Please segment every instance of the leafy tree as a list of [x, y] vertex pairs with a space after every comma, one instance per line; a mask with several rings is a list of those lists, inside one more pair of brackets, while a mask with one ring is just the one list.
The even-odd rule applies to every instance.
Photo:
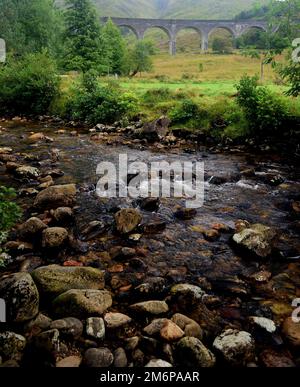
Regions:
[[47, 113], [50, 105], [54, 97], [59, 94], [59, 79], [54, 61], [48, 56], [46, 52], [41, 53], [28, 54], [18, 61], [10, 58], [5, 66], [0, 67], [0, 114], [34, 114], [36, 115]]
[[154, 46], [152, 42], [144, 40], [140, 40], [134, 46], [129, 53], [128, 61], [129, 73], [133, 77], [139, 73], [152, 71], [153, 65], [151, 56], [154, 52]]
[[110, 18], [102, 29], [103, 40], [104, 40], [107, 47], [108, 63], [109, 69], [109, 73], [112, 73], [120, 75], [124, 72], [125, 67], [126, 55], [126, 49], [125, 42], [123, 38], [119, 28], [113, 23]]
[[220, 54], [224, 54], [232, 52], [233, 48], [232, 41], [229, 39], [225, 37], [215, 37], [212, 44], [212, 50], [215, 52]]
[[290, 96], [297, 97], [300, 95], [300, 58], [293, 58], [289, 60], [287, 65], [281, 65], [278, 67], [278, 71], [281, 77], [285, 80], [291, 85], [286, 93], [286, 94]]
[[0, 0], [0, 36], [6, 40], [8, 51], [16, 55], [24, 55], [30, 52], [38, 52], [45, 48], [53, 55], [57, 55], [60, 50], [61, 35], [62, 29], [62, 20], [61, 15], [55, 5], [55, 0]]
[[0, 186], [0, 232], [5, 232], [9, 231], [20, 218], [21, 216], [21, 211], [18, 205], [13, 201], [16, 197], [16, 193], [15, 193], [14, 189]]
[[108, 65], [107, 51], [107, 47], [101, 35], [101, 30], [96, 11], [90, 0], [67, 0], [66, 3], [67, 7], [65, 11], [65, 32], [64, 36], [65, 42], [64, 65], [67, 70], [75, 70], [86, 71], [92, 68], [97, 68], [103, 71], [104, 67]]

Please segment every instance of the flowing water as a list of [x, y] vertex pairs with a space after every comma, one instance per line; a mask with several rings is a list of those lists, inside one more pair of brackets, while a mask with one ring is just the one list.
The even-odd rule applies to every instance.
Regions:
[[[151, 149], [143, 148], [139, 145], [109, 145], [93, 142], [86, 132], [72, 138], [68, 131], [62, 135], [54, 134], [54, 129], [41, 126], [28, 126], [12, 125], [8, 131], [0, 135], [0, 146], [11, 146], [14, 151], [37, 155], [41, 164], [49, 162], [51, 150], [55, 148], [59, 151], [59, 159], [54, 166], [64, 171], [64, 176], [54, 180], [56, 184], [75, 182], [79, 188], [78, 201], [76, 211], [76, 231], [80, 238], [80, 230], [91, 221], [102, 220], [109, 223], [113, 221], [113, 209], [117, 207], [132, 207], [132, 199], [99, 199], [94, 192], [97, 181], [96, 168], [100, 161], [110, 161], [117, 162], [119, 154], [128, 154], [129, 161], [143, 161], [148, 162], [161, 160], [172, 161], [200, 161], [205, 163], [205, 205], [197, 211], [197, 215], [192, 220], [178, 220], [173, 215], [178, 205], [184, 206], [184, 199], [162, 199], [158, 213], [143, 212], [145, 223], [161, 220], [167, 223], [165, 230], [143, 235], [136, 245], [145, 252], [143, 260], [146, 266], [129, 269], [112, 277], [117, 278], [112, 286], [116, 292], [125, 287], [139, 284], [147, 277], [164, 277], [177, 282], [181, 281], [202, 285], [221, 297], [246, 297], [248, 301], [262, 301], [271, 306], [276, 313], [276, 302], [285, 305], [285, 310], [291, 305], [291, 301], [299, 294], [300, 282], [299, 255], [300, 257], [299, 221], [291, 212], [292, 203], [300, 198], [300, 179], [299, 168], [284, 161], [277, 156], [262, 154], [258, 156], [242, 153], [214, 153], [203, 149], [191, 151], [177, 149]], [[244, 219], [252, 223], [262, 223], [278, 229], [277, 249], [280, 253], [268, 260], [253, 260], [241, 255], [232, 248], [231, 239], [235, 222], [239, 219]], [[89, 249], [100, 257], [113, 246], [121, 245], [128, 246], [132, 243], [109, 232], [89, 244]], [[202, 232], [203, 228], [210, 230], [218, 222], [228, 226], [231, 232], [222, 233], [216, 240], [210, 241], [204, 238]], [[43, 133], [53, 138], [54, 142], [49, 143], [29, 144], [27, 138], [31, 131]], [[253, 275], [263, 270], [270, 272], [273, 278], [271, 286], [250, 282]], [[9, 184], [17, 188], [28, 187], [28, 183], [16, 181], [6, 174], [4, 166], [0, 166], [0, 184]], [[251, 177], [242, 177], [240, 171], [255, 167], [256, 175]], [[268, 176], [280, 176], [280, 184], [268, 184]], [[212, 177], [226, 176], [221, 184], [212, 184]], [[19, 199], [24, 207], [31, 203], [31, 199]], [[70, 259], [83, 259], [81, 254], [75, 253]], [[107, 267], [108, 262], [98, 262], [98, 266]]]

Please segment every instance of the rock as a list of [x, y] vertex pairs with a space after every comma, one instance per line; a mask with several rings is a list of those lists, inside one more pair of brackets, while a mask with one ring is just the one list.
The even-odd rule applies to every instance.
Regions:
[[133, 248], [117, 246], [117, 247], [112, 248], [110, 251], [110, 255], [112, 259], [117, 260], [126, 260], [136, 256], [136, 250]]
[[181, 301], [185, 300], [186, 301], [192, 305], [197, 304], [202, 301], [203, 297], [207, 294], [199, 287], [194, 285], [186, 284], [177, 284], [172, 287], [170, 292], [171, 296]]
[[77, 319], [72, 317], [62, 319], [53, 321], [50, 326], [50, 329], [56, 329], [59, 331], [61, 335], [66, 337], [69, 338], [77, 339], [78, 338], [82, 335], [83, 331], [83, 325], [81, 321]]
[[107, 309], [111, 307], [112, 303], [112, 299], [111, 295], [108, 291], [100, 290], [91, 290], [70, 290], [62, 294], [55, 299], [53, 303], [53, 307], [54, 313], [58, 316], [70, 316], [79, 318], [83, 318], [91, 316], [101, 316]]
[[13, 152], [13, 149], [9, 147], [0, 147], [0, 154], [9, 154]]
[[254, 340], [249, 332], [242, 331], [230, 329], [228, 329], [216, 338], [212, 346], [221, 353], [226, 361], [232, 365], [237, 366], [244, 365], [248, 362], [253, 360], [254, 354]]
[[60, 343], [60, 335], [58, 330], [56, 329], [52, 329], [41, 333], [33, 338], [33, 344], [35, 348], [39, 351], [46, 352], [54, 355], [56, 353], [59, 351]]
[[71, 208], [69, 207], [60, 207], [55, 210], [53, 210], [52, 209], [51, 214], [56, 222], [60, 224], [65, 225], [71, 223], [73, 220], [73, 212]]
[[51, 265], [47, 266], [41, 267], [31, 273], [38, 288], [41, 293], [47, 296], [57, 296], [69, 290], [80, 289], [89, 289], [100, 290], [104, 288], [104, 272], [94, 268], [88, 267], [64, 267], [57, 265]]
[[142, 129], [140, 130], [139, 135], [142, 139], [146, 139], [149, 142], [154, 142], [158, 141], [167, 135], [169, 128], [170, 123], [170, 119], [165, 116], [163, 116], [158, 119], [144, 125]]
[[18, 195], [21, 197], [24, 197], [35, 196], [39, 193], [38, 192], [36, 189], [32, 188], [23, 188], [18, 191]]
[[75, 205], [76, 195], [76, 188], [75, 184], [68, 184], [66, 185], [62, 185], [52, 186], [40, 192], [37, 196], [34, 203], [34, 207], [41, 209], [56, 209], [60, 207], [72, 207]]
[[176, 350], [175, 355], [177, 359], [178, 364], [185, 367], [204, 368], [213, 367], [215, 364], [215, 357], [203, 344], [199, 339], [192, 337], [185, 337], [180, 340], [176, 346]]
[[48, 317], [40, 313], [39, 313], [37, 317], [26, 324], [25, 328], [29, 333], [29, 331], [34, 332], [38, 331], [39, 334], [42, 331], [49, 330], [52, 320]]
[[252, 322], [258, 327], [268, 332], [269, 333], [275, 333], [276, 329], [276, 325], [275, 325], [274, 321], [271, 320], [267, 318], [263, 317], [252, 316], [249, 318], [251, 322]]
[[282, 331], [288, 342], [294, 347], [300, 347], [300, 323], [294, 322], [292, 317], [288, 317], [284, 322], [282, 327]]
[[131, 208], [127, 209], [122, 209], [115, 214], [115, 218], [116, 226], [117, 231], [122, 234], [126, 234], [130, 233], [135, 230], [137, 226], [138, 226], [142, 219], [142, 217], [139, 211], [135, 209], [129, 209]]
[[203, 336], [203, 332], [202, 329], [199, 324], [195, 321], [186, 316], [179, 313], [173, 315], [171, 319], [174, 323], [182, 329], [187, 337], [195, 337], [201, 340], [202, 340]]
[[163, 314], [168, 312], [169, 308], [166, 302], [164, 301], [147, 301], [139, 303], [130, 306], [130, 309], [138, 313], [143, 313], [155, 315]]
[[153, 198], [149, 197], [147, 198], [139, 199], [138, 204], [142, 210], [151, 212], [155, 212], [158, 211], [160, 204], [160, 199], [158, 198]]
[[83, 229], [81, 233], [83, 236], [82, 240], [87, 241], [94, 239], [103, 234], [107, 231], [109, 227], [108, 225], [101, 221], [94, 221], [92, 222], [91, 222]]
[[7, 331], [3, 331], [5, 332], [0, 332], [0, 354], [4, 359], [9, 360], [20, 360], [21, 357], [26, 345], [26, 339], [22, 336], [13, 332]]
[[134, 365], [135, 367], [139, 367], [143, 366], [145, 357], [144, 353], [139, 349], [137, 349], [133, 351], [132, 356], [132, 360], [134, 361]]
[[21, 323], [33, 319], [38, 314], [39, 308], [39, 294], [36, 286], [30, 274], [26, 273], [18, 273], [6, 276], [3, 276], [0, 280], [0, 298], [5, 300], [7, 308], [7, 322], [12, 322]]
[[50, 249], [62, 247], [64, 245], [68, 238], [68, 232], [65, 228], [57, 227], [53, 227], [46, 229], [43, 231], [42, 238], [42, 245], [44, 248], [48, 248]]
[[265, 367], [272, 368], [287, 368], [296, 367], [296, 366], [292, 359], [285, 354], [279, 353], [271, 349], [268, 349], [263, 351], [260, 355], [260, 359]]
[[84, 359], [83, 362], [86, 367], [90, 367], [103, 368], [111, 366], [114, 360], [113, 354], [111, 352], [108, 348], [91, 348], [86, 351], [84, 355]]
[[126, 344], [126, 350], [131, 351], [135, 350], [138, 347], [140, 339], [138, 336], [134, 336], [134, 337], [129, 338], [125, 340]]
[[183, 337], [185, 335], [183, 330], [171, 320], [167, 320], [160, 331], [160, 335], [162, 339], [167, 341], [168, 342], [173, 342], [177, 341]]
[[40, 183], [38, 187], [39, 190], [42, 190], [47, 188], [53, 185], [54, 185], [54, 183], [53, 178], [49, 175], [47, 176], [39, 179]]
[[45, 140], [45, 135], [42, 133], [35, 133], [28, 137], [28, 140], [32, 143], [33, 143]]
[[1, 364], [0, 362], [0, 367], [3, 368], [18, 368], [19, 366], [18, 362], [14, 360], [9, 360]]
[[159, 335], [161, 330], [165, 324], [168, 320], [169, 319], [163, 318], [159, 319], [156, 319], [151, 322], [148, 326], [147, 326], [142, 330], [149, 336], [157, 336]]
[[151, 359], [145, 366], [145, 367], [150, 368], [167, 368], [174, 367], [170, 363], [161, 359]]
[[189, 220], [193, 218], [197, 215], [197, 210], [192, 208], [188, 208], [182, 207], [183, 208], [179, 208], [174, 214], [175, 217], [181, 220]]
[[33, 250], [33, 246], [31, 243], [19, 241], [8, 241], [4, 246], [5, 250], [7, 250], [10, 254], [19, 256], [23, 254], [31, 253]]
[[100, 340], [101, 340], [105, 338], [105, 326], [104, 321], [102, 318], [96, 317], [90, 317], [92, 318], [88, 318], [86, 322], [86, 331], [87, 335], [95, 339]]
[[19, 232], [20, 238], [27, 241], [28, 240], [34, 240], [40, 238], [43, 230], [45, 230], [48, 226], [38, 218], [34, 217], [32, 217], [20, 226]]
[[114, 357], [114, 367], [121, 368], [127, 367], [128, 363], [128, 362], [125, 350], [122, 348], [120, 347], [115, 350], [113, 355]]
[[233, 240], [236, 244], [238, 246], [243, 248], [259, 257], [263, 258], [268, 257], [271, 253], [273, 249], [273, 243], [276, 236], [276, 232], [271, 228], [267, 226], [260, 224], [254, 224], [249, 227], [245, 228], [241, 231], [233, 235]]
[[56, 367], [59, 368], [78, 368], [80, 365], [82, 361], [81, 357], [77, 356], [70, 356], [60, 360], [56, 363]]
[[146, 296], [148, 297], [152, 295], [154, 296], [160, 294], [161, 294], [165, 291], [166, 287], [166, 282], [165, 278], [159, 277], [150, 277], [145, 279], [145, 282], [135, 288], [135, 292], [142, 296]]
[[132, 320], [129, 316], [126, 315], [121, 313], [107, 313], [104, 318], [105, 323], [108, 329], [117, 329], [124, 326], [129, 324]]
[[39, 171], [37, 168], [29, 166], [21, 166], [15, 170], [16, 175], [23, 178], [36, 179], [39, 177]]

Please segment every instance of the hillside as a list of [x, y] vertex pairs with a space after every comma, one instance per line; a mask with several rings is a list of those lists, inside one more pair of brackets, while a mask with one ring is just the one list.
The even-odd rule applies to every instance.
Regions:
[[183, 0], [93, 0], [101, 15], [106, 16], [124, 17], [157, 18], [187, 18], [210, 19], [232, 19], [238, 14], [243, 11], [246, 11], [252, 8], [254, 4], [259, 4], [263, 5], [268, 3], [268, 0], [262, 0], [258, 1], [254, 0]]

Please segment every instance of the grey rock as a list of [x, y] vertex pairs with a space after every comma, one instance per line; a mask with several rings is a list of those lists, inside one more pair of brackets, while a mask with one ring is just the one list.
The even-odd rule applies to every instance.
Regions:
[[176, 357], [178, 362], [180, 366], [183, 366], [199, 368], [209, 368], [215, 366], [215, 357], [203, 344], [199, 339], [192, 337], [186, 337], [181, 339], [178, 343], [176, 347]]
[[164, 301], [144, 301], [146, 302], [141, 302], [130, 306], [130, 309], [136, 312], [141, 313], [156, 315], [158, 315], [163, 314], [168, 312], [169, 308], [166, 302]]
[[69, 317], [62, 319], [53, 321], [50, 326], [50, 329], [57, 329], [63, 337], [64, 336], [65, 336], [69, 338], [74, 338], [74, 339], [78, 338], [82, 335], [83, 331], [83, 325], [81, 321], [73, 317]]
[[105, 335], [105, 326], [103, 318], [97, 317], [90, 317], [92, 318], [88, 318], [86, 322], [86, 334], [92, 338], [99, 340], [104, 339]]
[[114, 360], [113, 354], [111, 352], [108, 348], [91, 348], [86, 351], [84, 355], [84, 364], [86, 367], [90, 367], [103, 368], [111, 366]]
[[128, 362], [125, 350], [122, 348], [120, 347], [115, 350], [113, 355], [114, 357], [114, 367], [120, 367], [122, 368], [127, 367], [128, 363]]

